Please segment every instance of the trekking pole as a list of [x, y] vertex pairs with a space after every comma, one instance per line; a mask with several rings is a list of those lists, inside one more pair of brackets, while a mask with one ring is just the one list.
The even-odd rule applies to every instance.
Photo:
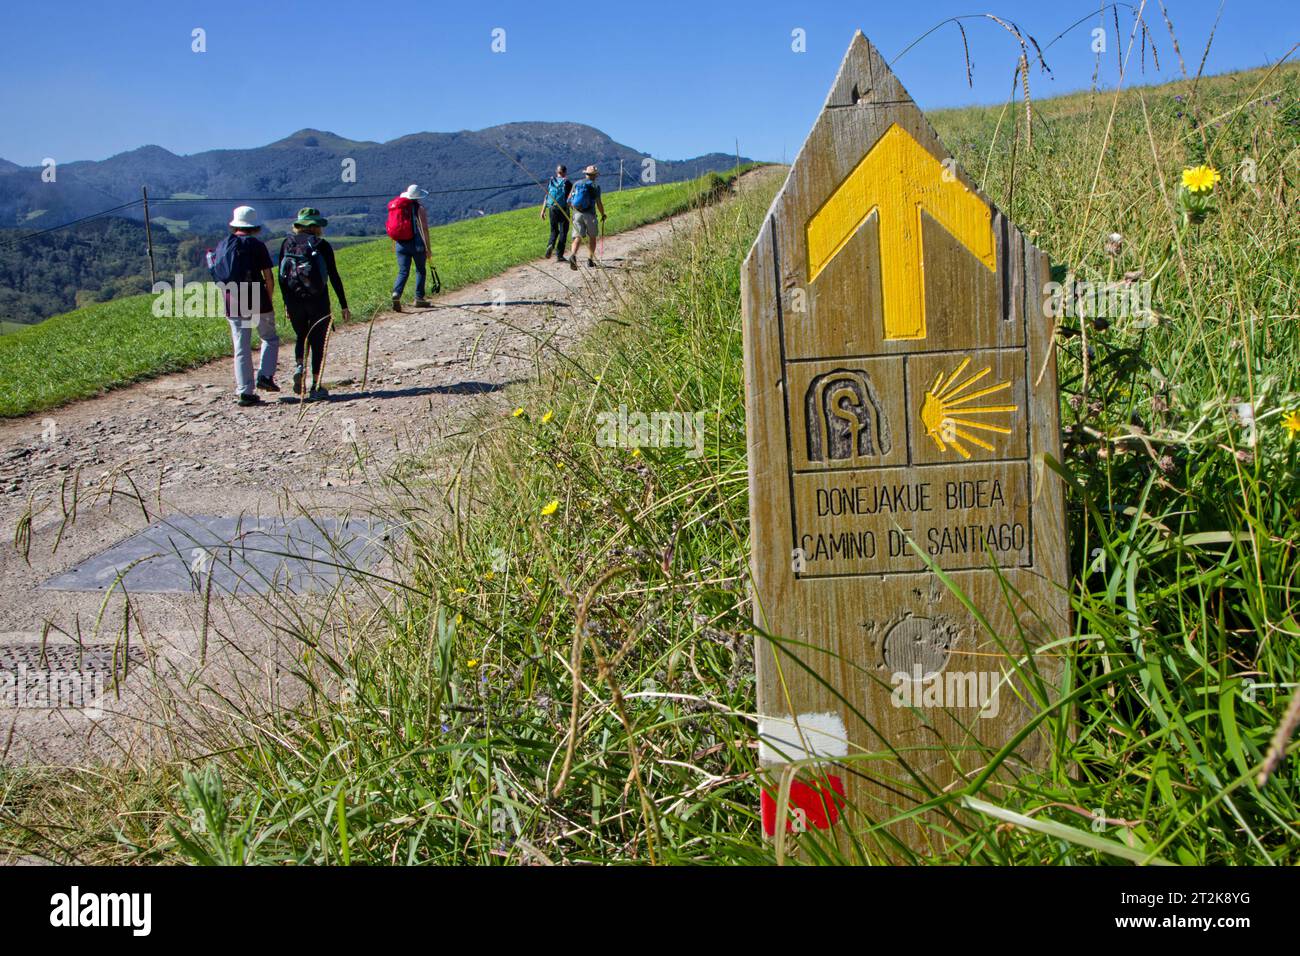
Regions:
[[377, 308], [372, 312], [372, 316], [368, 324], [363, 365], [363, 376], [361, 386], [361, 392], [365, 394], [368, 377], [368, 370], [371, 340], [374, 324], [380, 310]]
[[329, 341], [334, 322], [333, 321], [333, 312], [326, 315], [325, 321], [327, 322], [322, 349], [320, 374], [317, 380], [318, 387], [323, 387], [326, 368]]

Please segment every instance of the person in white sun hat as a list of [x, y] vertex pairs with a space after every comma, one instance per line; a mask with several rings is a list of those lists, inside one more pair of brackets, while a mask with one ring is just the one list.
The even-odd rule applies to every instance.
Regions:
[[412, 183], [406, 190], [388, 204], [387, 234], [394, 240], [398, 271], [391, 298], [394, 311], [401, 312], [401, 299], [413, 262], [417, 270], [414, 305], [418, 308], [427, 308], [432, 304], [425, 298], [426, 278], [426, 262], [430, 249], [427, 214], [419, 201], [429, 195], [427, 191]]
[[[261, 400], [254, 389], [278, 392], [274, 379], [278, 361], [279, 340], [276, 327], [272, 296], [275, 285], [272, 260], [268, 249], [258, 236], [262, 227], [255, 208], [249, 206], [240, 206], [234, 209], [229, 225], [230, 235], [224, 238], [212, 255], [211, 270], [213, 277], [222, 287], [225, 312], [230, 324], [234, 356], [234, 369], [238, 404], [245, 407], [260, 404]], [[255, 379], [252, 362], [251, 337], [254, 326], [262, 343]]]

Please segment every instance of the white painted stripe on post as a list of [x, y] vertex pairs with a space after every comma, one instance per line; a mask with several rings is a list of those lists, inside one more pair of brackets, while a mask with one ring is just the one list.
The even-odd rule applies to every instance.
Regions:
[[801, 714], [796, 717], [759, 716], [759, 762], [764, 765], [789, 763], [793, 761], [814, 758], [832, 759], [847, 756], [847, 734], [844, 722], [839, 714], [831, 712]]

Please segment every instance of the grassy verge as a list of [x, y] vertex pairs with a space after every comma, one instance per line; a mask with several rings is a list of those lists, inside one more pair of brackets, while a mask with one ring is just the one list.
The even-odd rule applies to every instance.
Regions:
[[[0, 338], [0, 380], [6, 384], [0, 395], [0, 417], [27, 414], [153, 376], [191, 367], [224, 356], [230, 349], [228, 326], [222, 318], [157, 318], [152, 315], [153, 295], [139, 295], [78, 309]], [[497, 274], [509, 267], [539, 256], [547, 230], [533, 207], [432, 228], [433, 257], [445, 290], [452, 290]], [[608, 233], [619, 232], [673, 215], [735, 176], [734, 170], [689, 181], [613, 192], [605, 196]], [[386, 308], [395, 272], [391, 241], [383, 238], [340, 249], [338, 262], [355, 320], [367, 319], [377, 310]], [[286, 318], [280, 316], [279, 333], [285, 341], [294, 338]], [[267, 236], [267, 243], [277, 245], [280, 237]]]
[[[192, 768], [161, 767], [151, 776], [14, 772], [4, 774], [0, 839], [13, 848], [94, 859], [271, 862], [772, 862], [778, 851], [758, 833], [751, 642], [745, 580], [748, 539], [737, 270], [771, 196], [756, 192], [707, 211], [579, 354], [518, 395], [519, 415], [484, 427], [459, 451], [460, 471], [441, 495], [418, 493], [413, 545], [403, 597], [342, 656], [314, 660], [311, 683], [342, 682], [347, 694], [318, 693], [294, 712], [259, 715], [237, 734], [213, 733], [213, 757]], [[936, 850], [914, 862], [1295, 864], [1300, 861], [1300, 772], [1293, 757], [1262, 773], [1300, 669], [1300, 434], [1300, 344], [1296, 238], [1297, 74], [1284, 72], [1182, 84], [1123, 97], [1110, 124], [1110, 100], [1037, 104], [1032, 148], [1012, 110], [939, 116], [941, 135], [1039, 244], [1086, 279], [1151, 279], [1155, 321], [1066, 321], [1060, 346], [1076, 633], [1061, 636], [1075, 733], [1060, 733], [1043, 768], [1011, 767], [993, 747], [962, 757], [980, 772], [960, 788], [912, 795], [935, 808]], [[704, 412], [703, 448], [604, 448], [597, 415], [619, 410]], [[1180, 170], [1203, 161], [1225, 171], [1202, 222], [1190, 223], [1177, 207]], [[881, 860], [880, 830], [866, 822], [843, 847], [805, 836], [806, 860]], [[1254, 179], [1235, 175], [1251, 159]]]

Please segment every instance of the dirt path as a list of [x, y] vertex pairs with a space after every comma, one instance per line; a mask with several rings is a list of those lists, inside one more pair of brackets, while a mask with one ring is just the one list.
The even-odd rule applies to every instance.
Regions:
[[[206, 586], [201, 564], [191, 589], [122, 595], [122, 589], [54, 590], [42, 584], [149, 527], [197, 516], [226, 516], [249, 524], [313, 516], [358, 517], [374, 499], [373, 488], [402, 458], [430, 450], [469, 415], [509, 414], [502, 388], [529, 379], [615, 305], [618, 288], [646, 257], [689, 223], [687, 214], [604, 239], [601, 267], [574, 270], [540, 259], [437, 299], [434, 309], [381, 315], [372, 328], [367, 369], [367, 326], [340, 328], [331, 337], [325, 377], [330, 400], [304, 404], [284, 394], [262, 407], [240, 409], [233, 402], [233, 376], [228, 359], [34, 416], [0, 423], [0, 625], [0, 679], [21, 669], [28, 683], [70, 671], [101, 675], [82, 690], [83, 704], [125, 660], [130, 674], [86, 709], [42, 706], [38, 693], [19, 708], [13, 683], [0, 699], [0, 763], [123, 762], [179, 748], [187, 719], [179, 708], [160, 711], [158, 701], [207, 694], [203, 719], [239, 721], [242, 702], [274, 702], [293, 681], [293, 662], [311, 615], [302, 611], [327, 605], [340, 620], [360, 606], [337, 586], [312, 593], [225, 594]], [[292, 347], [281, 349], [278, 380], [287, 393], [293, 366]], [[390, 598], [381, 580], [365, 585], [375, 602]]]

